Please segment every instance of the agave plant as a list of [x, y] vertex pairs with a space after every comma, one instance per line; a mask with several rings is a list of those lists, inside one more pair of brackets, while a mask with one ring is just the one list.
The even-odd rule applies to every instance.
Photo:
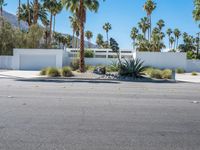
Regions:
[[124, 63], [123, 61], [121, 66], [120, 69], [119, 74], [122, 76], [130, 76], [136, 78], [137, 78], [141, 77], [142, 73], [145, 69], [145, 67], [143, 65], [144, 61], [143, 63], [140, 59], [134, 59], [132, 60], [125, 60]]

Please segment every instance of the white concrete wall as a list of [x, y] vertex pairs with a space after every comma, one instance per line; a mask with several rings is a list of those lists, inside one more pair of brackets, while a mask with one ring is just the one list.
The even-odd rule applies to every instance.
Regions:
[[[34, 65], [32, 69], [31, 67], [27, 70], [36, 70], [36, 68], [40, 69], [42, 67], [49, 67], [47, 61], [47, 59], [55, 58], [55, 67], [59, 67], [58, 68], [62, 67], [63, 63], [63, 50], [57, 49], [14, 49], [13, 52], [13, 57], [12, 68], [18, 70], [20, 70], [20, 58], [27, 56], [30, 60], [29, 59], [30, 64], [31, 62], [35, 62], [35, 58], [36, 60], [38, 55], [38, 58], [41, 58], [38, 60], [38, 64], [35, 64], [35, 67]], [[41, 65], [41, 59], [43, 59], [44, 63], [44, 65]], [[28, 57], [29, 56], [31, 57]]]
[[186, 70], [187, 72], [191, 72], [195, 71], [196, 72], [200, 72], [200, 60], [187, 60], [187, 65]]
[[182, 53], [160, 52], [136, 52], [136, 58], [141, 59], [143, 61], [145, 66], [150, 66], [163, 69], [167, 68], [170, 69], [181, 68], [186, 69], [187, 62], [186, 53]]
[[11, 56], [0, 56], [0, 69], [12, 69], [12, 61], [13, 57]]

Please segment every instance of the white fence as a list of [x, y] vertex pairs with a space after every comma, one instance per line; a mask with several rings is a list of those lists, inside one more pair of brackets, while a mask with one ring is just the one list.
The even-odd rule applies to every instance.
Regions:
[[0, 69], [12, 69], [12, 58], [14, 57], [10, 56], [0, 56]]

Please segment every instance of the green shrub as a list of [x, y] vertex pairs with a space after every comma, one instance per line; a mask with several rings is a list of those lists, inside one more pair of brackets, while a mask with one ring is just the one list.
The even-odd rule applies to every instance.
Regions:
[[89, 65], [85, 65], [85, 70], [88, 71], [94, 71], [95, 67], [96, 66]]
[[144, 71], [142, 72], [145, 74], [149, 76], [151, 75], [151, 72], [155, 69], [151, 67], [146, 67]]
[[171, 79], [172, 77], [172, 70], [168, 69], [166, 69], [162, 71], [162, 78], [165, 79]]
[[143, 62], [142, 62], [138, 59], [135, 60], [135, 59], [131, 60], [125, 60], [125, 62], [122, 62], [121, 66], [120, 67], [119, 74], [122, 76], [130, 76], [136, 78], [140, 77], [145, 69], [144, 65], [143, 67]]
[[60, 75], [60, 71], [56, 68], [55, 68], [51, 67], [53, 68], [49, 68], [47, 72], [47, 75], [50, 77], [59, 77]]
[[150, 76], [151, 78], [162, 79], [162, 71], [158, 69], [154, 69], [151, 73]]
[[181, 74], [185, 73], [185, 70], [182, 68], [177, 68], [176, 71], [176, 73]]
[[93, 58], [94, 56], [94, 51], [90, 50], [85, 50], [84, 52], [84, 56], [87, 58]]
[[118, 72], [119, 70], [119, 64], [116, 60], [114, 63], [114, 61], [111, 63], [112, 64], [106, 67], [108, 73], [109, 72]]
[[44, 68], [40, 71], [40, 75], [44, 76], [45, 74], [46, 76], [49, 68]]
[[73, 75], [72, 71], [70, 67], [63, 67], [61, 71], [62, 76], [65, 77], [72, 77]]
[[196, 72], [192, 72], [192, 76], [197, 76], [199, 74]]
[[72, 69], [74, 71], [79, 69], [79, 60], [80, 59], [76, 58], [74, 59], [73, 59], [70, 65], [70, 66]]

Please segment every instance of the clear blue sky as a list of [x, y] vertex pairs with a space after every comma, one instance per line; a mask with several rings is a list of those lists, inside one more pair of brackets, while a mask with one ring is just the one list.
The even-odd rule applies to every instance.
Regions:
[[[133, 26], [137, 26], [139, 20], [146, 15], [143, 7], [145, 0], [106, 0], [105, 2], [101, 2], [100, 8], [97, 14], [92, 13], [88, 12], [86, 27], [85, 25], [86, 30], [90, 30], [94, 33], [94, 37], [92, 41], [95, 42], [97, 33], [102, 33], [105, 37], [105, 33], [102, 27], [105, 22], [110, 22], [112, 25], [112, 31], [110, 31], [109, 35], [115, 38], [119, 43], [121, 48], [130, 48], [132, 47], [131, 43], [130, 34], [131, 29]], [[164, 32], [169, 27], [173, 29], [178, 28], [183, 32], [187, 32], [192, 35], [195, 35], [199, 30], [197, 24], [192, 17], [193, 4], [193, 0], [154, 0], [157, 4], [157, 9], [153, 12], [152, 19], [154, 26], [159, 19], [164, 19], [166, 27], [165, 25]], [[63, 12], [58, 15], [57, 18], [56, 30], [60, 32], [71, 34], [72, 32], [69, 21], [68, 16], [71, 14], [64, 9]], [[17, 10], [18, 0], [5, 0], [8, 4], [4, 9], [7, 11], [15, 14]], [[166, 46], [168, 45], [167, 40], [165, 38]], [[22, 2], [26, 2], [26, 0], [22, 0]]]

